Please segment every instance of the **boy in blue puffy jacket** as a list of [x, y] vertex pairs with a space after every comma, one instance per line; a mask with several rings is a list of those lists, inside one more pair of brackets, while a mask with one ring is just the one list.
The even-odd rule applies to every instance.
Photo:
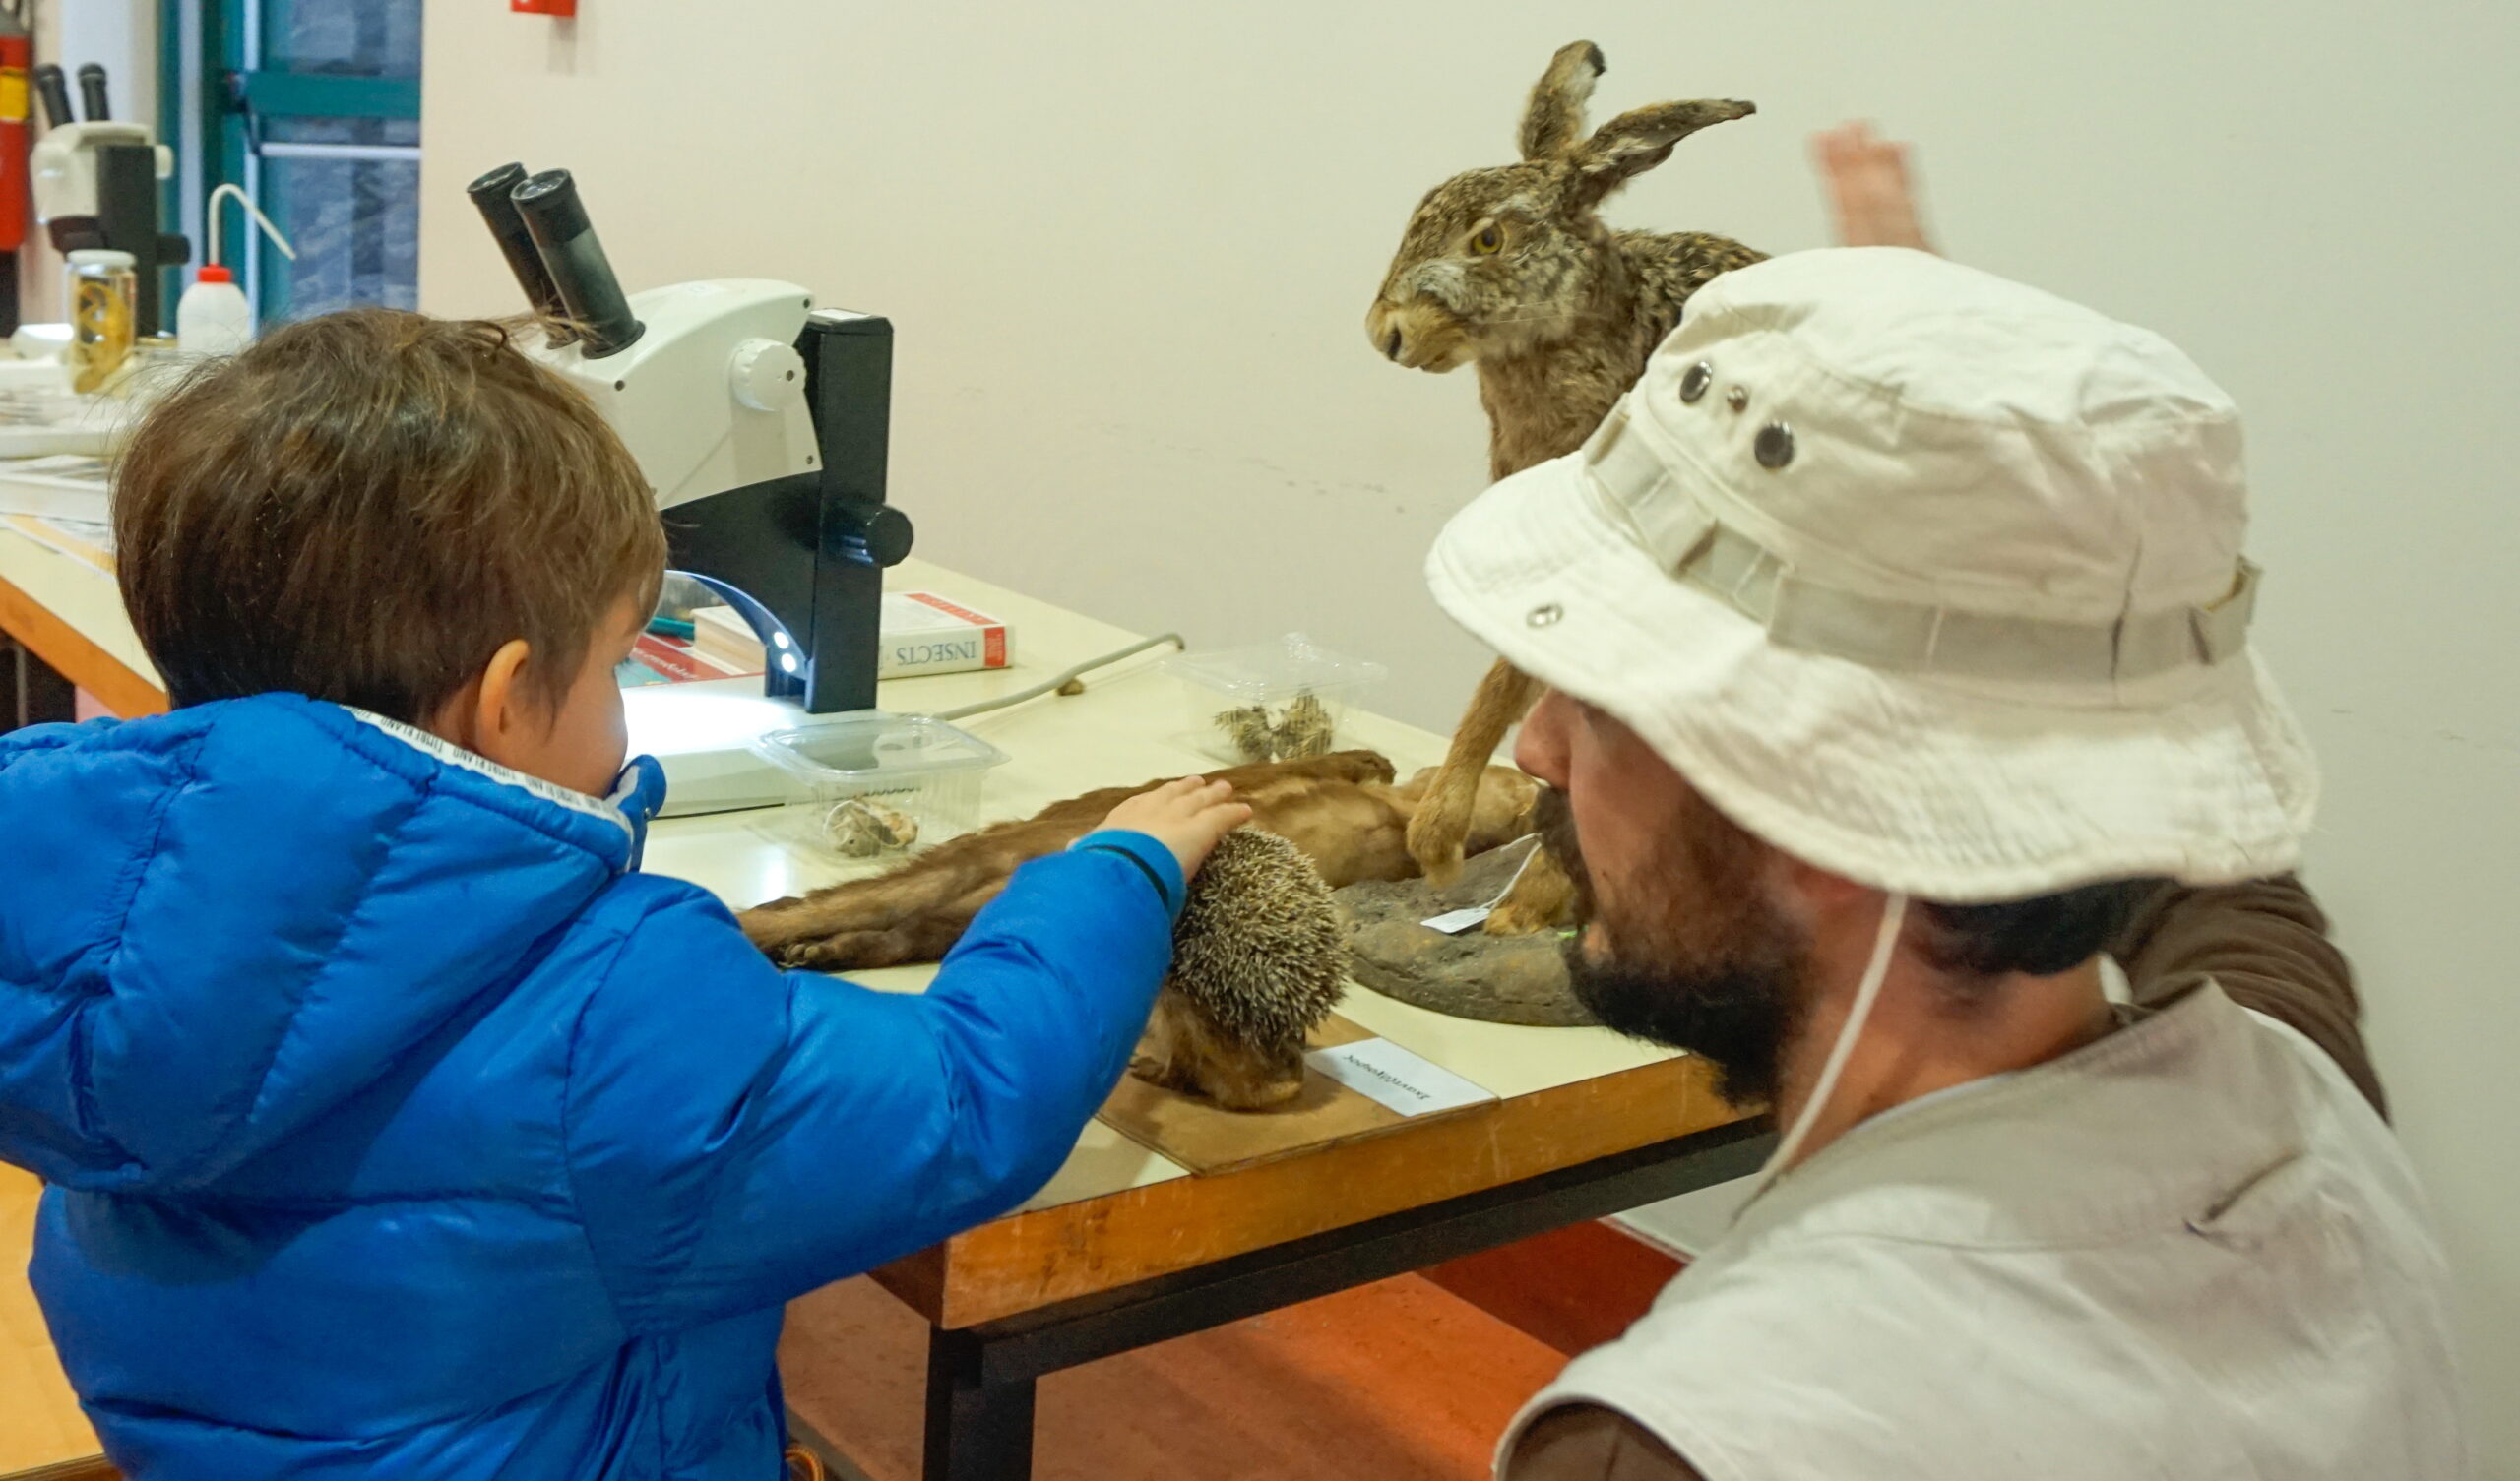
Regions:
[[1073, 851], [1027, 865], [975, 923], [925, 995], [889, 995], [767, 965], [717, 900], [691, 886], [632, 872], [644, 810], [613, 788], [625, 748], [614, 667], [645, 624], [662, 570], [664, 537], [639, 470], [596, 413], [490, 326], [365, 310], [289, 327], [171, 394], [141, 428], [122, 469], [115, 511], [125, 601], [177, 709], [156, 719], [29, 730], [0, 739], [0, 832], [12, 865], [0, 900], [0, 1155], [47, 1180], [32, 1273], [60, 1354], [114, 1461], [136, 1478], [743, 1478], [779, 1476], [783, 1419], [772, 1356], [785, 1301], [1004, 1211], [1046, 1181], [1122, 1070], [1158, 991], [1186, 880], [1247, 809], [1194, 779], [1130, 802]]

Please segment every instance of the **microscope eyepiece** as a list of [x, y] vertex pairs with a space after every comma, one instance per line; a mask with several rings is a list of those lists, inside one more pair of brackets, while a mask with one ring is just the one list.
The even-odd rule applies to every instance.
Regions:
[[78, 77], [85, 108], [86, 121], [93, 122], [108, 121], [111, 117], [108, 100], [107, 76], [104, 68], [99, 64], [92, 62], [81, 66]]
[[34, 69], [34, 82], [42, 101], [48, 128], [63, 128], [77, 121], [69, 95], [65, 74], [59, 65], [45, 62]]
[[574, 342], [577, 337], [568, 324], [568, 310], [513, 199], [513, 191], [528, 178], [522, 163], [510, 162], [490, 171], [473, 181], [467, 189], [535, 312], [545, 321], [550, 341], [554, 346]]
[[632, 312], [589, 217], [569, 170], [557, 169], [535, 173], [513, 188], [511, 198], [572, 321], [581, 334], [586, 358], [597, 359], [614, 354], [636, 341], [646, 328]]

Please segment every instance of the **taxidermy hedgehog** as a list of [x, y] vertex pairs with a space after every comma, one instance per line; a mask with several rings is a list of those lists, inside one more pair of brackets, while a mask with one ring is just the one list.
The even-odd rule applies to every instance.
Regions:
[[[1474, 362], [1490, 425], [1490, 475], [1498, 479], [1579, 448], [1642, 372], [1653, 350], [1676, 328], [1688, 298], [1719, 274], [1761, 261], [1764, 254], [1722, 235], [1610, 229], [1597, 212], [1629, 179], [1664, 162], [1683, 137], [1756, 111], [1750, 102], [1721, 99], [1657, 102], [1621, 113], [1587, 135], [1585, 109], [1606, 63], [1598, 45], [1580, 40], [1559, 49], [1532, 93], [1519, 131], [1519, 161], [1466, 171], [1433, 188], [1417, 207], [1368, 315], [1365, 332], [1378, 352], [1401, 366], [1441, 373]], [[1409, 847], [1431, 881], [1449, 884], [1465, 857], [1480, 770], [1538, 697], [1538, 686], [1501, 661], [1481, 681], [1427, 800], [1410, 826]], [[1525, 873], [1485, 925], [1490, 933], [1520, 934], [1559, 923], [1571, 909], [1572, 892], [1562, 873], [1546, 859]]]
[[1329, 1015], [1342, 996], [1347, 966], [1344, 939], [1329, 889], [1309, 859], [1283, 837], [1246, 827], [1226, 835], [1194, 881], [1175, 934], [1175, 956], [1130, 1073], [1151, 1083], [1200, 1096], [1229, 1110], [1254, 1111], [1285, 1105], [1303, 1089], [1305, 1036]]

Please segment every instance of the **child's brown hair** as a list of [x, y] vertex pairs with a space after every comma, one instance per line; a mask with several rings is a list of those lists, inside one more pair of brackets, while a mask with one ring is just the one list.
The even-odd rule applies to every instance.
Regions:
[[135, 628], [177, 707], [273, 691], [294, 692], [423, 723], [515, 638], [531, 644], [527, 674], [537, 693], [556, 702], [580, 668], [602, 617], [625, 596], [653, 602], [665, 558], [665, 537], [648, 486], [627, 450], [581, 395], [515, 347], [504, 325], [363, 308], [282, 327], [240, 355], [192, 375], [148, 414], [119, 463], [113, 508], [121, 588]]

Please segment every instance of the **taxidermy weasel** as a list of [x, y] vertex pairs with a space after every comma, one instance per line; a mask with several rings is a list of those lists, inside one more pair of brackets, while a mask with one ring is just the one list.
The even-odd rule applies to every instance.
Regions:
[[[1134, 786], [1103, 789], [1052, 805], [1030, 820], [1003, 824], [940, 843], [885, 874], [765, 903], [740, 915], [753, 944], [782, 965], [829, 970], [864, 969], [940, 959], [1022, 862], [1062, 849], [1097, 826], [1121, 800], [1164, 784], [1161, 779]], [[1390, 761], [1371, 751], [1346, 751], [1298, 761], [1261, 764], [1217, 771], [1255, 811], [1250, 827], [1285, 838], [1311, 863], [1331, 890], [1361, 881], [1408, 879], [1419, 872], [1407, 847], [1407, 829], [1434, 775], [1431, 770], [1396, 786]], [[1474, 852], [1498, 846], [1530, 833], [1538, 784], [1517, 771], [1496, 766], [1478, 780], [1470, 834]]]
[[[1406, 879], [1418, 873], [1406, 841], [1408, 825], [1433, 772], [1394, 786], [1392, 764], [1372, 751], [1349, 751], [1297, 761], [1245, 766], [1215, 773], [1254, 808], [1253, 822], [1225, 838], [1196, 879], [1175, 933], [1175, 956], [1131, 1071], [1141, 1079], [1243, 1112], [1281, 1106], [1301, 1094], [1305, 1036], [1336, 1005], [1346, 981], [1346, 946], [1329, 891], [1358, 881]], [[1061, 849], [1095, 828], [1122, 799], [1165, 783], [1104, 789], [1053, 805], [1030, 820], [1000, 825], [942, 843], [888, 873], [763, 904], [740, 917], [750, 940], [786, 966], [855, 970], [941, 958], [1021, 863]], [[1490, 768], [1479, 785], [1472, 835], [1476, 849], [1498, 846], [1531, 832], [1538, 783], [1510, 768]]]

